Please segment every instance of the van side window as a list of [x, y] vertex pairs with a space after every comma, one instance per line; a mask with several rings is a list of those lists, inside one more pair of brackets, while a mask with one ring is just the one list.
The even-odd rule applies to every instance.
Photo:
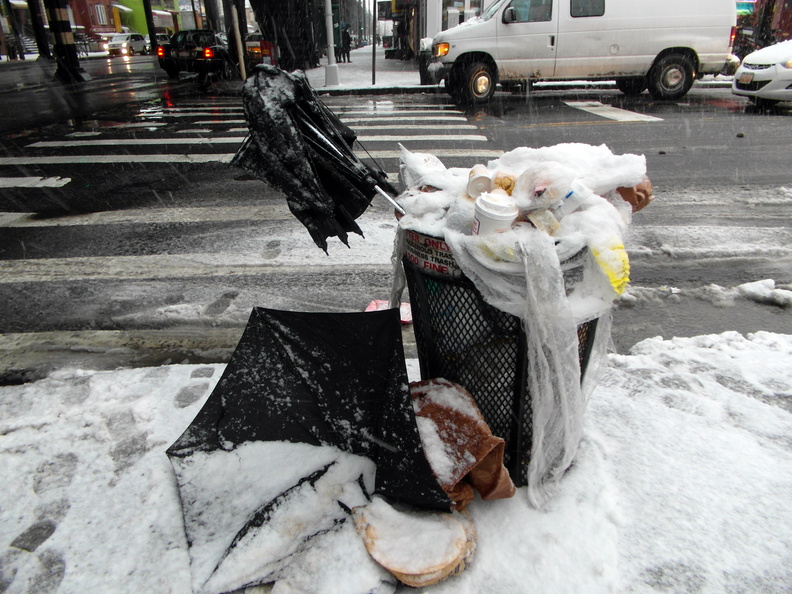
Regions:
[[604, 15], [605, 9], [605, 0], [572, 0], [571, 5], [571, 17], [587, 17], [600, 16]]
[[512, 0], [509, 6], [515, 9], [518, 23], [531, 22], [550, 21], [552, 17], [552, 0]]

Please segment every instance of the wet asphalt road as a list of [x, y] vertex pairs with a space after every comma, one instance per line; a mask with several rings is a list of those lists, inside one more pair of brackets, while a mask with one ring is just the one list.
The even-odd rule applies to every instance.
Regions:
[[[394, 224], [390, 207], [377, 201], [361, 221], [367, 239], [353, 241], [350, 250], [336, 243], [327, 256], [315, 248], [278, 193], [227, 165], [246, 130], [235, 85], [221, 84], [200, 89], [188, 78], [170, 83], [159, 71], [153, 58], [140, 56], [125, 64], [85, 61], [87, 71], [95, 70], [90, 90], [62, 92], [32, 74], [15, 90], [0, 67], [0, 92], [9, 108], [0, 115], [3, 126], [0, 178], [50, 179], [51, 186], [0, 188], [0, 312], [0, 379], [5, 382], [32, 379], [64, 364], [108, 369], [116, 366], [227, 360], [253, 305], [306, 310], [360, 311], [373, 299], [387, 298], [393, 273], [389, 261]], [[396, 140], [413, 150], [438, 154], [446, 165], [466, 167], [518, 146], [543, 146], [564, 142], [605, 143], [616, 153], [631, 152], [645, 155], [658, 200], [636, 217], [627, 246], [632, 255], [632, 285], [643, 298], [616, 307], [613, 337], [617, 350], [624, 351], [643, 338], [764, 330], [792, 333], [792, 309], [741, 299], [731, 303], [712, 297], [724, 289], [769, 277], [788, 289], [792, 281], [790, 212], [792, 199], [792, 157], [787, 145], [792, 129], [792, 111], [757, 112], [722, 88], [697, 88], [679, 103], [656, 103], [646, 95], [628, 100], [614, 91], [583, 89], [541, 91], [529, 97], [500, 93], [490, 106], [459, 111], [443, 94], [327, 97], [326, 101], [364, 139], [364, 145], [391, 175], [398, 171]], [[657, 119], [648, 121], [615, 121], [574, 106], [594, 102]], [[415, 356], [409, 325], [404, 331], [408, 356]], [[397, 126], [389, 132], [374, 128]]]

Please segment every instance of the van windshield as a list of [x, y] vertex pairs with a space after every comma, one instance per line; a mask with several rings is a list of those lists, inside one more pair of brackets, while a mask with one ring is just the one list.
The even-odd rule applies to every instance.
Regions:
[[504, 3], [509, 0], [498, 0], [487, 8], [480, 16], [481, 20], [486, 21], [493, 17]]

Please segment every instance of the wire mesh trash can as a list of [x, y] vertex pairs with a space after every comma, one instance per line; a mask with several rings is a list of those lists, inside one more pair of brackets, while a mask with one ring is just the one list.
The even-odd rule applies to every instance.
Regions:
[[[533, 416], [528, 384], [527, 338], [520, 319], [486, 303], [481, 294], [457, 265], [450, 250], [443, 240], [412, 231], [406, 231], [403, 265], [412, 309], [415, 337], [422, 379], [442, 377], [465, 387], [474, 397], [493, 434], [506, 440], [504, 463], [517, 487], [526, 485], [533, 435]], [[577, 331], [581, 378], [585, 372], [592, 349], [597, 323], [596, 319], [578, 325]], [[582, 277], [585, 250], [562, 263], [567, 289]]]

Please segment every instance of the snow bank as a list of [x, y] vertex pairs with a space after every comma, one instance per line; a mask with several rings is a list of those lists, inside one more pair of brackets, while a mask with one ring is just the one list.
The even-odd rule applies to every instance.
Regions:
[[[641, 342], [627, 355], [610, 355], [608, 368], [591, 398], [575, 463], [562, 479], [556, 496], [540, 511], [530, 507], [525, 496], [490, 502], [474, 501], [469, 508], [478, 530], [478, 555], [465, 573], [430, 591], [478, 594], [482, 592], [743, 591], [786, 592], [792, 580], [792, 507], [792, 336], [760, 332], [746, 336], [733, 333], [668, 340], [652, 339]], [[6, 592], [57, 591], [192, 592], [189, 561], [175, 479], [165, 451], [196, 415], [222, 372], [220, 364], [97, 372], [65, 370], [36, 383], [0, 388], [0, 466], [4, 487], [0, 492], [0, 580]], [[345, 523], [296, 556], [280, 582], [280, 591], [343, 592], [394, 591], [371, 562], [354, 530]], [[273, 478], [251, 476], [250, 491], [267, 489]], [[416, 362], [410, 359], [408, 367], [416, 380]]]

